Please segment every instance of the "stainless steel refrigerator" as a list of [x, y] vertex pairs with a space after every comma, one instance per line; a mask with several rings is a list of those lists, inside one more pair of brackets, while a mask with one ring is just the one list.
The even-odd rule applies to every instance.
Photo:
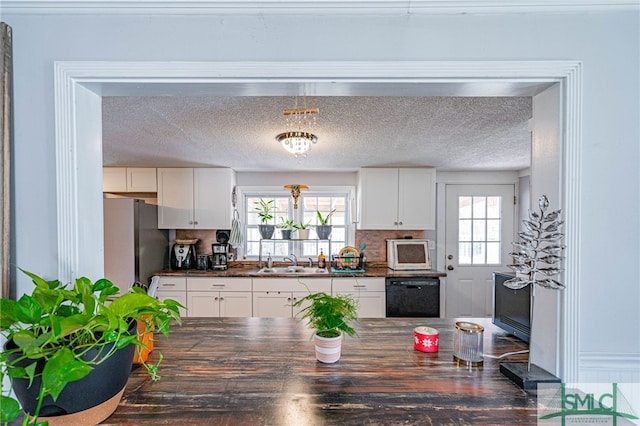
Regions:
[[169, 242], [168, 230], [158, 230], [157, 225], [157, 206], [146, 203], [142, 200], [126, 198], [105, 198], [103, 202], [104, 216], [104, 265], [105, 277], [110, 280], [120, 288], [121, 292], [127, 291], [133, 282], [138, 281], [144, 284], [149, 284], [152, 274], [165, 268], [168, 264]]

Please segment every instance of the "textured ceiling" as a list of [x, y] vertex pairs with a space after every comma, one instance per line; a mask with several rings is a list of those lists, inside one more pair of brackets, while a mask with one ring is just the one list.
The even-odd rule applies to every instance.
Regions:
[[[530, 165], [530, 136], [528, 122], [532, 115], [532, 100], [530, 96], [506, 97], [374, 96], [325, 96], [301, 98], [272, 96], [104, 96], [103, 101], [103, 154], [105, 166], [138, 166], [157, 167], [186, 166], [225, 166], [240, 171], [348, 171], [367, 166], [432, 166], [442, 170], [520, 170]], [[283, 109], [294, 107], [297, 101], [298, 106], [319, 107], [317, 131], [318, 141], [305, 160], [297, 161], [275, 141], [275, 135], [284, 131]]]

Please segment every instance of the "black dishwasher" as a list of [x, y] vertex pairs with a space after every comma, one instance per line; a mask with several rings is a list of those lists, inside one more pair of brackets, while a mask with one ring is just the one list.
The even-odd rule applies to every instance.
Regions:
[[401, 278], [395, 277], [393, 278], [386, 278], [386, 317], [440, 317], [440, 282], [438, 278], [411, 277]]

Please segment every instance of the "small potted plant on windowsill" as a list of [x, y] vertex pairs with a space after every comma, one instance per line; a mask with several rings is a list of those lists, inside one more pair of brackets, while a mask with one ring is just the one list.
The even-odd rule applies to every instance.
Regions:
[[[84, 277], [76, 279], [73, 285], [64, 285], [58, 280], [48, 281], [30, 272], [22, 271], [32, 279], [35, 286], [31, 294], [26, 294], [17, 300], [0, 298], [0, 330], [6, 341], [0, 357], [0, 380], [9, 379], [12, 388], [3, 388], [0, 398], [0, 422], [5, 423], [20, 417], [20, 405], [25, 413], [24, 424], [50, 420], [55, 422], [93, 424], [99, 423], [115, 411], [125, 387], [133, 362], [135, 348], [143, 346], [136, 333], [137, 326], [142, 322], [145, 333], [157, 331], [168, 337], [171, 320], [180, 324], [179, 303], [170, 299], [160, 301], [146, 294], [142, 288], [134, 287], [126, 293], [113, 298], [120, 290], [110, 281], [104, 278], [93, 282]], [[158, 365], [163, 358], [160, 354], [158, 364], [142, 363], [154, 380], [158, 379]], [[9, 393], [13, 390], [17, 400]]]
[[274, 201], [273, 199], [266, 201], [261, 198], [259, 201], [254, 203], [255, 209], [258, 213], [258, 216], [261, 222], [259, 226], [259, 231], [262, 239], [268, 239], [272, 238], [275, 228], [273, 224], [267, 223], [274, 218], [273, 217], [272, 211], [274, 207]]
[[291, 239], [291, 234], [296, 228], [295, 223], [292, 219], [286, 218], [286, 219], [281, 217], [280, 219], [281, 221], [279, 225], [278, 223], [278, 228], [281, 230], [282, 238], [287, 240]]
[[328, 239], [330, 236], [332, 231], [332, 227], [329, 223], [331, 216], [335, 213], [336, 209], [334, 209], [325, 216], [318, 210], [316, 210], [317, 218], [318, 216], [319, 225], [316, 225], [315, 229], [319, 239]]
[[310, 228], [310, 223], [303, 223], [301, 222], [297, 224], [296, 223], [295, 227], [297, 234], [297, 238], [303, 240], [305, 240], [309, 238]]
[[355, 330], [349, 323], [357, 319], [357, 302], [349, 295], [332, 295], [322, 292], [310, 294], [295, 302], [293, 306], [298, 308], [302, 307], [300, 314], [302, 319], [307, 319], [310, 327], [314, 330], [314, 340], [317, 360], [323, 363], [335, 363], [340, 359], [343, 334], [351, 336], [357, 335]]

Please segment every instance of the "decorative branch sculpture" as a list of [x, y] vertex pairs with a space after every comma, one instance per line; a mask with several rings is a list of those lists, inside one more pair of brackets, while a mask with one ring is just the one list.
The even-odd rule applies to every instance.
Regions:
[[559, 232], [564, 221], [558, 220], [562, 210], [556, 210], [546, 214], [549, 203], [548, 198], [543, 194], [539, 200], [540, 213], [529, 210], [529, 219], [522, 220], [527, 230], [519, 233], [521, 241], [512, 243], [519, 251], [509, 254], [513, 257], [515, 264], [507, 265], [517, 273], [516, 277], [505, 282], [504, 285], [512, 289], [520, 289], [530, 285], [539, 285], [546, 288], [562, 290], [566, 287], [552, 277], [563, 271], [557, 266], [565, 257], [561, 254], [565, 248], [561, 241], [564, 237], [563, 233]]
[[[522, 220], [526, 230], [518, 234], [522, 241], [512, 243], [517, 251], [509, 254], [514, 258], [514, 264], [507, 265], [516, 272], [516, 277], [504, 282], [505, 287], [517, 290], [530, 285], [530, 329], [533, 333], [535, 289], [536, 285], [551, 289], [561, 290], [566, 287], [553, 277], [563, 272], [558, 266], [564, 258], [562, 254], [566, 247], [561, 241], [565, 235], [559, 230], [565, 222], [559, 219], [562, 210], [557, 210], [547, 213], [549, 202], [547, 196], [543, 195], [539, 199], [539, 205], [540, 213], [529, 210], [529, 219]], [[529, 353], [527, 368], [531, 371], [531, 357]]]

